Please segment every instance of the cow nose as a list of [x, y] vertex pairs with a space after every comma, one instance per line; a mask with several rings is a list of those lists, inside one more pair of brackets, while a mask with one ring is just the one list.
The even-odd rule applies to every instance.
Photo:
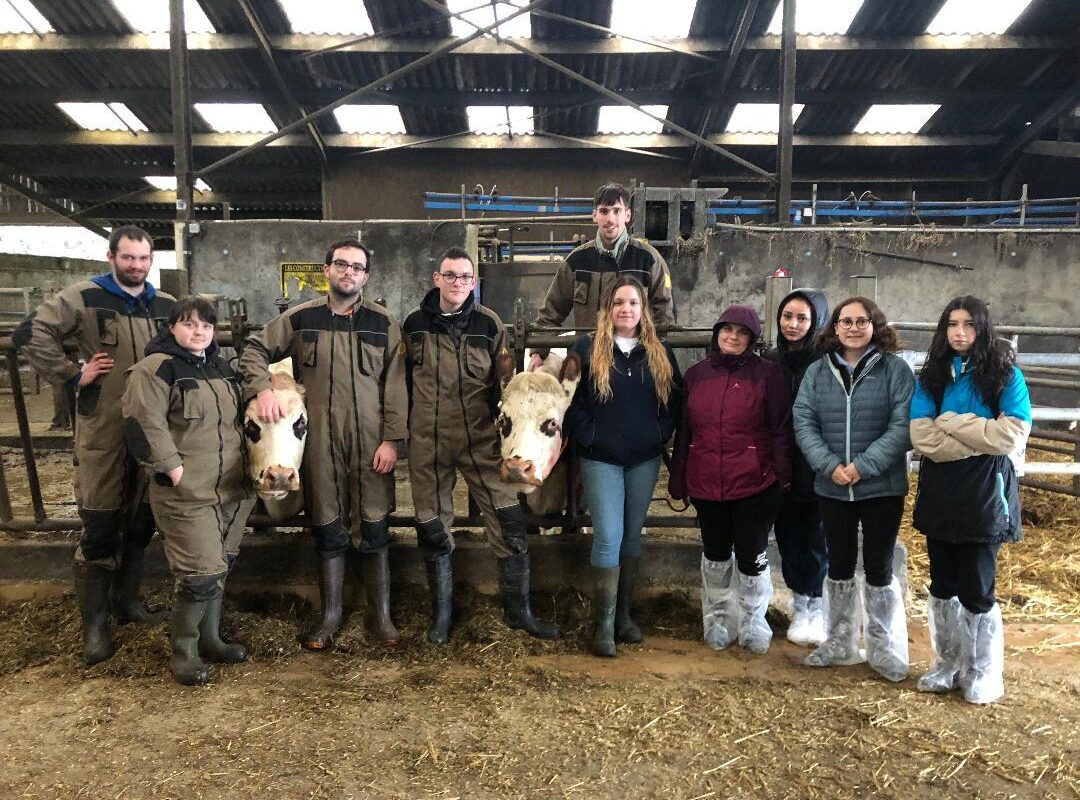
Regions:
[[513, 456], [503, 462], [502, 467], [502, 477], [504, 482], [511, 483], [530, 483], [535, 481], [535, 466], [531, 460], [527, 460], [517, 456]]
[[298, 489], [298, 474], [296, 468], [275, 467], [271, 467], [266, 470], [264, 478], [264, 489], [271, 491], [289, 491]]

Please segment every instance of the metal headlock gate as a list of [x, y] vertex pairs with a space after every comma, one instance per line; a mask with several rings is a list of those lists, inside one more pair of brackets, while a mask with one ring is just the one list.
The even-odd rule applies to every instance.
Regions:
[[[4, 466], [0, 459], [0, 532], [80, 531], [83, 523], [76, 517], [49, 518], [45, 509], [17, 355], [9, 330], [0, 335], [0, 351], [9, 377], [33, 517], [14, 517]], [[1035, 427], [1032, 436], [1061, 443], [1062, 447], [1037, 443], [1029, 448], [1072, 456], [1072, 462], [1025, 462], [1026, 476], [1020, 479], [1021, 485], [1080, 498], [1080, 432], [1064, 432]], [[1018, 358], [1029, 386], [1080, 391], [1080, 353], [1020, 353]], [[507, 326], [508, 339], [520, 369], [524, 363], [527, 348], [557, 348], [569, 345], [568, 328], [543, 328], [526, 322], [523, 304], [519, 303], [513, 324]], [[241, 349], [248, 334], [261, 328], [248, 323], [244, 299], [219, 298], [219, 302], [227, 305], [229, 323], [219, 326], [215, 341], [223, 348]], [[589, 515], [579, 510], [574, 486], [568, 485], [566, 513], [541, 517], [528, 513], [527, 518], [530, 526], [559, 527], [570, 531], [592, 524]], [[660, 331], [672, 349], [704, 348], [710, 343], [711, 329], [673, 327]], [[1015, 337], [1025, 335], [1080, 337], [1080, 328], [997, 325], [999, 334]], [[648, 515], [644, 525], [654, 528], [681, 528], [697, 526], [695, 516], [678, 513], [670, 515]], [[1033, 417], [1036, 422], [1080, 420], [1080, 408], [1033, 407]], [[249, 526], [265, 529], [308, 527], [304, 515], [278, 522], [257, 514], [249, 518]], [[482, 527], [484, 523], [470, 497], [469, 513], [453, 521], [457, 527]], [[1072, 487], [1040, 480], [1030, 475], [1073, 475]], [[899, 323], [892, 323], [898, 330], [933, 331], [934, 323]], [[415, 521], [410, 517], [390, 515], [390, 527], [411, 529]], [[904, 355], [914, 369], [921, 355], [909, 351]], [[1048, 378], [1027, 376], [1028, 371], [1054, 376]], [[568, 483], [574, 478], [568, 469]]]

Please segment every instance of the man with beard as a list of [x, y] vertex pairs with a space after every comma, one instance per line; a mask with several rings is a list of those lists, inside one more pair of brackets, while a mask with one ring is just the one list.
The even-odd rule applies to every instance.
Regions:
[[471, 256], [460, 247], [450, 247], [439, 257], [433, 277], [434, 286], [405, 321], [411, 394], [409, 467], [419, 548], [426, 563], [433, 604], [433, 621], [426, 638], [435, 645], [447, 644], [451, 622], [452, 590], [451, 554], [455, 545], [450, 529], [454, 519], [453, 496], [457, 469], [462, 473], [472, 495], [483, 514], [488, 541], [497, 558], [500, 592], [506, 625], [542, 639], [558, 638], [558, 628], [534, 618], [529, 599], [530, 574], [525, 519], [515, 491], [501, 481], [499, 443], [494, 422], [500, 387], [493, 370], [498, 356], [507, 354], [505, 328], [497, 314], [474, 300], [475, 270]]
[[[154, 620], [137, 598], [145, 551], [156, 529], [146, 493], [146, 476], [127, 450], [122, 426], [121, 403], [127, 369], [143, 358], [146, 345], [164, 325], [176, 300], [145, 281], [154, 258], [151, 235], [139, 227], [128, 225], [115, 228], [110, 234], [107, 255], [110, 272], [69, 286], [43, 304], [18, 326], [12, 340], [31, 365], [49, 380], [74, 387], [77, 393], [77, 420], [74, 452], [77, 464], [76, 495], [83, 531], [75, 556], [75, 587], [82, 621], [85, 662], [89, 665], [108, 659], [114, 650], [109, 631], [109, 598], [119, 624]], [[76, 341], [83, 364], [75, 364], [64, 354], [64, 340]]]
[[285, 414], [271, 387], [269, 364], [292, 356], [294, 377], [304, 388], [309, 421], [302, 470], [307, 512], [320, 560], [321, 619], [316, 629], [305, 637], [303, 647], [314, 651], [328, 648], [342, 621], [342, 599], [346, 553], [351, 544], [361, 552], [371, 632], [384, 643], [395, 644], [399, 636], [389, 612], [388, 517], [394, 506], [394, 471], [398, 447], [407, 439], [407, 400], [404, 349], [399, 325], [386, 309], [364, 298], [363, 290], [370, 276], [371, 252], [357, 240], [346, 239], [330, 246], [322, 268], [329, 284], [329, 295], [292, 307], [249, 338], [238, 365], [248, 399], [255, 397], [258, 417], [265, 422], [278, 422]]

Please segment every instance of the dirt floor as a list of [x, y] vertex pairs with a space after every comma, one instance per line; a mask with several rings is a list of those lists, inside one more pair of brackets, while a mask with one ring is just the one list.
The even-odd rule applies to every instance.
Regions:
[[[303, 600], [242, 595], [227, 598], [224, 633], [249, 645], [253, 655], [245, 665], [215, 668], [210, 686], [181, 688], [167, 675], [167, 626], [126, 627], [117, 631], [117, 656], [89, 670], [80, 664], [77, 615], [70, 595], [0, 605], [0, 783], [0, 798], [679, 798], [1072, 798], [1080, 797], [1080, 514], [1075, 503], [1025, 491], [1028, 522], [1025, 541], [1003, 550], [998, 591], [1007, 618], [1006, 697], [993, 707], [971, 707], [958, 696], [934, 697], [915, 692], [913, 677], [898, 685], [885, 683], [864, 666], [818, 671], [800, 665], [806, 652], [783, 640], [783, 616], [770, 617], [777, 635], [768, 656], [755, 657], [736, 648], [717, 654], [701, 643], [697, 597], [671, 593], [647, 598], [638, 612], [647, 640], [606, 661], [587, 655], [588, 600], [572, 591], [533, 599], [539, 615], [557, 619], [566, 634], [560, 642], [540, 643], [503, 627], [495, 600], [458, 587], [458, 623], [446, 649], [424, 643], [428, 598], [412, 589], [393, 599], [404, 640], [391, 650], [368, 641], [359, 610], [350, 617], [332, 653], [305, 654], [296, 639], [316, 615]], [[910, 625], [912, 676], [918, 676], [929, 658], [922, 599], [925, 595], [925, 554], [920, 537], [905, 529], [911, 580]], [[70, 454], [46, 455], [41, 466], [50, 516], [70, 514]], [[18, 451], [2, 453], [17, 512], [26, 505]], [[148, 599], [152, 608], [165, 608], [169, 599], [162, 589]]]

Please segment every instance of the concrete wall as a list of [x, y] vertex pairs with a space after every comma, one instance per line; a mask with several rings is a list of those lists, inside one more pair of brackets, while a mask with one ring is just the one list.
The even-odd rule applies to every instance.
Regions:
[[[260, 324], [278, 313], [273, 301], [281, 295], [280, 264], [284, 262], [323, 262], [328, 245], [339, 239], [358, 236], [372, 251], [372, 270], [366, 292], [370, 298], [383, 298], [387, 307], [400, 319], [417, 306], [424, 293], [432, 286], [433, 259], [447, 246], [465, 244], [465, 226], [456, 222], [402, 222], [368, 221], [336, 222], [279, 220], [201, 223], [202, 232], [191, 241], [191, 291], [221, 294], [247, 298], [249, 319]], [[290, 288], [291, 302], [316, 296], [308, 289], [296, 297]]]

